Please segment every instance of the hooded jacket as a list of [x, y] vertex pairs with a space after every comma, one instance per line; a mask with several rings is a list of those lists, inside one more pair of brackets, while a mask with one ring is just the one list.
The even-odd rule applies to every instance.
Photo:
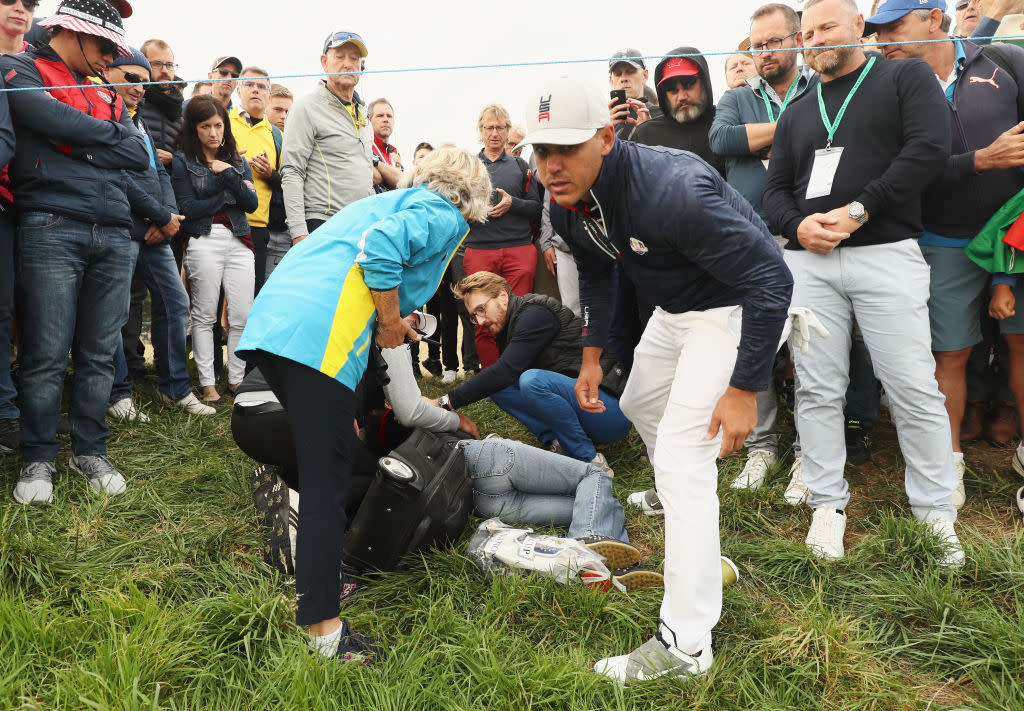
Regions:
[[748, 391], [766, 390], [791, 298], [793, 279], [772, 236], [748, 202], [704, 161], [694, 155], [669, 149], [616, 141], [604, 161], [590, 194], [603, 219], [603, 225], [583, 202], [571, 208], [550, 204], [551, 224], [570, 246], [579, 269], [581, 306], [584, 316], [583, 346], [605, 347], [608, 343], [614, 264], [619, 263], [642, 300], [673, 314], [742, 305], [742, 332], [730, 385]]
[[[132, 123], [121, 98], [109, 90], [88, 85], [88, 78], [70, 70], [50, 46], [17, 54], [0, 56], [0, 70], [8, 87], [40, 89], [8, 93], [11, 115], [17, 134], [15, 153], [10, 169], [18, 210], [49, 212], [89, 224], [130, 228], [132, 221], [126, 170], [145, 170], [149, 163], [144, 137]], [[41, 89], [74, 85], [75, 89]]]
[[[655, 70], [655, 84], [662, 114], [639, 125], [632, 132], [629, 140], [647, 145], [661, 146], [692, 152], [711, 164], [724, 178], [725, 174], [725, 162], [712, 152], [709, 141], [709, 133], [716, 114], [713, 89], [710, 79], [706, 60], [695, 47], [682, 46], [671, 50], [668, 56], [659, 63]], [[696, 119], [685, 123], [679, 123], [672, 117], [665, 90], [660, 84], [666, 66], [671, 59], [680, 55], [686, 55], [700, 67], [699, 79], [703, 85], [708, 108]]]

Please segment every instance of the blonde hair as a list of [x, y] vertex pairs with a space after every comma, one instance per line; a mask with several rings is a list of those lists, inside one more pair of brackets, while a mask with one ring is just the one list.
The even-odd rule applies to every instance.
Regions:
[[294, 99], [292, 92], [283, 85], [274, 83], [276, 84], [271, 84], [270, 93], [271, 91], [271, 98], [279, 98]]
[[462, 299], [471, 292], [480, 291], [492, 298], [496, 297], [502, 291], [511, 294], [511, 287], [508, 281], [499, 275], [488, 271], [479, 271], [465, 277], [453, 287], [453, 292], [457, 299]]
[[460, 212], [468, 222], [485, 223], [490, 208], [491, 182], [484, 164], [468, 151], [454, 147], [437, 149], [425, 156], [403, 177], [399, 187], [423, 186], [449, 200]]
[[489, 113], [493, 113], [497, 119], [507, 128], [511, 127], [511, 121], [509, 112], [502, 106], [498, 104], [488, 104], [482, 108], [478, 118], [477, 127], [479, 131], [484, 124], [484, 117]]

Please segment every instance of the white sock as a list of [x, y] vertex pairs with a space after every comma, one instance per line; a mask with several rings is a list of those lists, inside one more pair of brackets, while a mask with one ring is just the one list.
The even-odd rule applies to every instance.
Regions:
[[311, 636], [308, 641], [309, 647], [318, 653], [326, 657], [332, 657], [336, 654], [341, 635], [342, 625], [339, 624], [338, 629], [332, 633], [324, 636]]
[[1021, 444], [1018, 445], [1017, 450], [1017, 454], [1018, 458], [1024, 460], [1024, 440], [1022, 440]]
[[964, 457], [964, 453], [962, 452], [953, 452], [953, 454], [954, 460], [963, 461]]

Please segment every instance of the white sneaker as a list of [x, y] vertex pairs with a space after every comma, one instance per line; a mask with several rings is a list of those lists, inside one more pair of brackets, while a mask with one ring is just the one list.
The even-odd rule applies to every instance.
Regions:
[[70, 468], [86, 475], [90, 486], [98, 493], [109, 496], [120, 495], [126, 491], [126, 482], [123, 476], [113, 465], [106, 455], [87, 455], [77, 456], [73, 455], [69, 461]]
[[442, 375], [441, 382], [445, 384], [450, 384], [456, 382], [457, 376], [456, 371], [450, 370], [445, 370]]
[[826, 559], [840, 559], [845, 555], [843, 540], [847, 519], [846, 515], [829, 506], [823, 506], [814, 510], [812, 521], [806, 539], [806, 543], [811, 552], [818, 557]]
[[695, 679], [705, 674], [713, 663], [713, 656], [710, 644], [694, 653], [686, 653], [667, 642], [660, 629], [658, 634], [627, 655], [606, 658], [594, 663], [593, 671], [623, 685], [649, 680], [664, 676], [670, 676]]
[[1023, 516], [1024, 514], [1024, 485], [1017, 490], [1016, 497], [1017, 505]]
[[768, 473], [777, 461], [777, 453], [767, 450], [753, 450], [748, 453], [747, 460], [742, 471], [731, 483], [731, 487], [735, 489], [757, 489], [763, 485]]
[[938, 561], [940, 566], [944, 568], [958, 568], [964, 566], [965, 556], [961, 544], [956, 534], [953, 522], [940, 518], [932, 517], [927, 519], [925, 523], [944, 545], [945, 549], [944, 555]]
[[790, 470], [790, 481], [784, 493], [784, 500], [795, 507], [806, 502], [809, 496], [809, 492], [802, 478], [802, 457], [797, 457], [794, 460]]
[[13, 492], [14, 499], [21, 504], [52, 503], [53, 479], [56, 474], [56, 467], [55, 462], [31, 462], [23, 464], [21, 468], [18, 481]]
[[662, 504], [655, 488], [632, 493], [627, 498], [627, 505], [633, 506], [641, 508], [644, 514], [648, 516], [655, 516], [664, 515], [664, 508]]
[[588, 463], [605, 471], [610, 478], [614, 476], [614, 472], [604, 455], [602, 453], [598, 452], [594, 458]]
[[107, 411], [108, 416], [123, 421], [149, 422], [150, 418], [144, 413], [137, 409], [130, 398], [124, 398], [109, 405]]
[[965, 462], [962, 456], [958, 457], [954, 456], [954, 463], [958, 478], [958, 484], [952, 495], [952, 502], [955, 508], [959, 510], [964, 505], [966, 498], [964, 479], [966, 468]]
[[205, 404], [201, 401], [190, 391], [186, 396], [178, 400], [174, 400], [166, 395], [161, 394], [164, 401], [174, 405], [182, 409], [188, 414], [207, 416], [213, 415], [217, 413], [217, 409]]

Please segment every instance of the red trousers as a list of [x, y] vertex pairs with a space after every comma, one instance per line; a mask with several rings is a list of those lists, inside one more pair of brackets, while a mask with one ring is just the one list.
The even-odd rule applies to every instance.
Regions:
[[[509, 283], [514, 294], [521, 296], [532, 292], [537, 263], [537, 252], [532, 243], [524, 246], [493, 249], [479, 249], [468, 246], [465, 250], [464, 267], [467, 275], [482, 271], [489, 271], [504, 277]], [[499, 357], [498, 348], [491, 334], [485, 329], [477, 325], [474, 334], [478, 357], [482, 367], [487, 367], [495, 363]]]

